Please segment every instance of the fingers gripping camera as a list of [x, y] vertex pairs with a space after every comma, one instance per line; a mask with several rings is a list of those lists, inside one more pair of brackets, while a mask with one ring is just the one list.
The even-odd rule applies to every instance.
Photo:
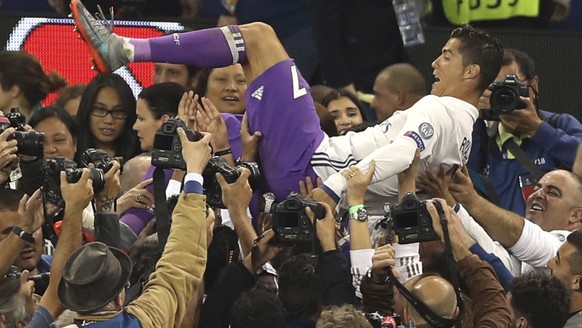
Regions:
[[0, 117], [0, 133], [11, 127], [16, 128], [16, 132], [7, 140], [15, 139], [17, 142], [18, 154], [43, 158], [44, 148], [44, 133], [32, 131], [25, 131], [24, 126], [26, 123], [26, 119], [23, 114], [21, 114], [19, 108], [12, 108], [10, 113], [5, 117]]
[[[82, 174], [82, 168], [78, 168], [76, 163], [63, 157], [59, 157], [49, 160], [44, 169], [43, 191], [45, 195], [46, 200], [62, 208], [64, 205], [64, 201], [61, 194], [60, 177], [60, 172], [65, 170], [68, 183], [74, 183], [78, 182]], [[93, 182], [93, 187], [94, 193], [99, 193], [104, 189], [105, 183], [105, 179], [104, 170], [97, 168], [90, 168], [90, 178]]]
[[307, 199], [302, 199], [297, 193], [291, 193], [287, 198], [276, 206], [273, 215], [273, 220], [272, 224], [275, 232], [275, 241], [282, 243], [297, 243], [312, 242], [316, 236], [314, 226], [311, 222], [305, 211], [305, 207], [309, 207], [313, 211], [315, 219], [320, 220], [324, 218], [326, 214], [325, 207], [313, 200]]
[[184, 122], [176, 118], [171, 118], [162, 124], [162, 125], [156, 132], [154, 139], [154, 148], [152, 151], [152, 165], [162, 168], [186, 170], [186, 163], [182, 154], [182, 147], [180, 139], [176, 130], [180, 127], [183, 129], [189, 141], [199, 141], [203, 136], [197, 132], [187, 128]]

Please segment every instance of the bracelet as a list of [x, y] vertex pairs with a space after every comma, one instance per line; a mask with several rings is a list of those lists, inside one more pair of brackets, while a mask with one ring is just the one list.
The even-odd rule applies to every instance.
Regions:
[[359, 205], [354, 205], [350, 207], [348, 212], [349, 212], [350, 215], [356, 213], [359, 209], [364, 207], [364, 205], [362, 204], [357, 204]]
[[227, 149], [214, 152], [214, 155], [217, 156], [224, 156], [230, 154], [232, 154], [232, 152], [230, 148]]
[[35, 239], [32, 234], [27, 232], [23, 230], [19, 227], [18, 226], [14, 226], [12, 229], [13, 234], [14, 233], [23, 240], [30, 243], [35, 243]]

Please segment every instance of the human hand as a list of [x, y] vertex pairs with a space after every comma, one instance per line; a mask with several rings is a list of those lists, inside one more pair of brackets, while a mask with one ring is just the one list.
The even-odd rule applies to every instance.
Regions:
[[339, 173], [346, 179], [347, 183], [347, 198], [348, 206], [352, 206], [362, 204], [364, 204], [364, 200], [367, 189], [373, 177], [375, 169], [375, 162], [371, 161], [367, 174], [363, 174], [357, 166], [353, 165]]
[[129, 190], [117, 199], [117, 213], [123, 213], [130, 208], [153, 209], [155, 206], [155, 200], [153, 195], [145, 188], [153, 182], [153, 178], [151, 178], [141, 182], [131, 189]]
[[417, 178], [416, 183], [417, 187], [425, 191], [431, 199], [436, 197], [445, 199], [448, 205], [452, 207], [455, 203], [455, 200], [449, 191], [449, 187], [453, 174], [458, 170], [458, 165], [454, 165], [447, 169], [446, 164], [441, 164], [438, 174], [435, 174], [431, 171], [427, 169], [424, 173], [420, 173]]
[[96, 210], [102, 212], [109, 212], [113, 211], [115, 203], [116, 198], [119, 193], [121, 189], [120, 180], [119, 175], [120, 165], [118, 161], [113, 161], [112, 166], [104, 176], [105, 182], [103, 190], [95, 195]]
[[[299, 181], [300, 193], [302, 198], [312, 198], [312, 193], [315, 188], [312, 181], [311, 177], [307, 176], [305, 178], [305, 182], [302, 180]], [[317, 183], [317, 187], [320, 187], [323, 183], [322, 179], [318, 176], [316, 182]]]
[[479, 99], [478, 105], [478, 109], [481, 110], [489, 110], [491, 109], [490, 100], [491, 91], [488, 89], [486, 89], [483, 93]]
[[198, 99], [198, 95], [192, 91], [184, 92], [184, 93], [179, 103], [178, 108], [178, 118], [184, 122], [189, 129], [196, 129], [196, 114]]
[[470, 208], [475, 201], [479, 199], [480, 196], [477, 193], [474, 188], [471, 180], [469, 177], [468, 169], [465, 165], [461, 170], [457, 170], [453, 175], [449, 185], [449, 190], [454, 199], [460, 203], [466, 208]]
[[434, 202], [438, 202], [441, 206], [443, 210], [443, 214], [447, 223], [447, 227], [453, 255], [457, 261], [471, 255], [471, 253], [469, 249], [475, 242], [466, 231], [460, 219], [453, 209], [447, 205], [445, 201], [442, 199], [435, 198], [427, 203], [426, 207], [431, 217], [434, 230], [440, 237], [441, 241], [445, 242], [440, 216], [437, 210]]
[[266, 263], [271, 260], [280, 252], [283, 247], [280, 245], [272, 242], [275, 236], [274, 230], [270, 229], [259, 236], [253, 243], [251, 252], [247, 255], [243, 261], [243, 263], [248, 270], [254, 275], [260, 267]]
[[15, 132], [15, 128], [8, 128], [0, 134], [0, 169], [4, 169], [4, 168], [12, 166], [14, 162], [18, 161], [17, 150], [18, 152], [17, 145], [17, 139], [8, 140]]
[[330, 212], [335, 211], [337, 204], [326, 192], [322, 189], [318, 187], [318, 188], [313, 189], [311, 193], [313, 199], [318, 202], [322, 202], [326, 204], [332, 209]]
[[336, 237], [336, 221], [334, 217], [331, 209], [326, 203], [320, 202], [320, 203], [325, 209], [325, 215], [323, 219], [315, 219], [315, 213], [308, 207], [305, 208], [305, 212], [312, 223], [315, 229], [316, 233], [321, 245], [324, 252], [337, 249], [335, 235]]
[[516, 135], [522, 134], [526, 134], [530, 136], [533, 136], [543, 122], [539, 116], [535, 107], [534, 103], [530, 97], [520, 97], [521, 101], [526, 104], [526, 108], [515, 110], [509, 114], [501, 115], [499, 116], [502, 124], [506, 127], [506, 129]]
[[90, 170], [84, 167], [80, 179], [75, 183], [69, 183], [67, 180], [67, 176], [64, 171], [60, 172], [61, 193], [66, 205], [66, 211], [76, 212], [81, 213], [87, 207], [94, 195], [93, 188], [93, 182], [90, 178]]
[[[18, 214], [22, 220], [22, 224], [21, 228], [28, 233], [32, 233], [40, 229], [44, 221], [45, 216], [42, 199], [42, 189], [37, 189], [32, 196], [24, 195], [19, 202]], [[54, 215], [59, 208], [55, 205], [47, 202], [47, 215]]]
[[400, 278], [400, 273], [395, 267], [395, 250], [393, 246], [388, 244], [378, 247], [377, 247], [372, 258], [372, 277], [374, 281], [383, 281], [389, 276], [390, 272], [394, 275], [396, 279]]
[[205, 224], [207, 235], [207, 248], [209, 247], [213, 237], [213, 232], [215, 225], [215, 214], [213, 210], [209, 209], [205, 220]]
[[211, 156], [212, 149], [210, 146], [210, 142], [212, 138], [212, 135], [208, 133], [203, 133], [202, 139], [195, 141], [189, 141], [184, 130], [182, 128], [178, 128], [177, 132], [182, 146], [182, 154], [187, 166], [187, 173], [197, 173], [201, 174], [208, 162]]
[[201, 99], [202, 105], [198, 102], [196, 102], [196, 124], [198, 128], [198, 131], [211, 133], [213, 137], [212, 141], [213, 149], [217, 151], [229, 149], [230, 147], [227, 128], [224, 120], [219, 111], [209, 98], [203, 97]]
[[220, 173], [215, 174], [222, 191], [222, 200], [225, 206], [230, 210], [238, 213], [243, 212], [246, 214], [246, 209], [248, 206], [252, 197], [252, 190], [249, 183], [248, 178], [250, 175], [250, 171], [245, 168], [240, 168], [240, 175], [234, 183], [228, 183]]
[[252, 162], [256, 161], [259, 140], [261, 139], [262, 135], [260, 131], [256, 131], [251, 134], [249, 125], [248, 120], [248, 115], [249, 114], [245, 113], [242, 120], [241, 125], [241, 132], [240, 130], [242, 149], [242, 161]]

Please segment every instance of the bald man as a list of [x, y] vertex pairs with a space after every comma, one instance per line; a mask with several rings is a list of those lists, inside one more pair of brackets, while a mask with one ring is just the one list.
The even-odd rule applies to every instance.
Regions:
[[420, 72], [413, 66], [407, 63], [398, 63], [389, 66], [382, 70], [377, 76], [374, 83], [373, 90], [375, 96], [371, 106], [375, 110], [378, 122], [382, 122], [391, 116], [396, 110], [405, 110], [409, 108], [421, 98], [426, 95], [426, 83]]
[[[457, 308], [457, 301], [455, 291], [452, 285], [443, 278], [437, 275], [429, 275], [416, 276], [410, 279], [405, 283], [405, 287], [416, 297], [424, 301], [425, 304], [438, 315], [447, 319], [451, 319], [456, 316]], [[422, 318], [414, 308], [407, 303], [404, 309], [404, 314], [410, 316], [416, 324], [420, 324], [424, 322]]]

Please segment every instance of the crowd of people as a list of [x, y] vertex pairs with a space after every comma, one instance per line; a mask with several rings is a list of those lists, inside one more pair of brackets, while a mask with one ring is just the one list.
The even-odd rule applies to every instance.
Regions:
[[[265, 23], [236, 24], [146, 39], [128, 38], [115, 34], [92, 15], [80, 0], [72, 0], [70, 7], [77, 31], [86, 44], [99, 74], [84, 85], [66, 86], [66, 80], [56, 72], [46, 74], [36, 58], [24, 52], [0, 52], [0, 327], [544, 327], [582, 327], [582, 124], [572, 115], [539, 109], [540, 83], [533, 58], [521, 50], [503, 47], [492, 35], [470, 24], [455, 28], [432, 64], [434, 81], [428, 93], [420, 70], [400, 58], [360, 80], [328, 69], [331, 84], [311, 87], [286, 47], [286, 39]], [[128, 83], [113, 71], [131, 62], [154, 62], [153, 83], [134, 97]], [[54, 90], [61, 90], [55, 103], [44, 107], [41, 102]], [[358, 91], [366, 88], [375, 95], [367, 107]], [[351, 7], [338, 1], [333, 10], [340, 12]], [[326, 29], [319, 25], [315, 35], [322, 38]]]

